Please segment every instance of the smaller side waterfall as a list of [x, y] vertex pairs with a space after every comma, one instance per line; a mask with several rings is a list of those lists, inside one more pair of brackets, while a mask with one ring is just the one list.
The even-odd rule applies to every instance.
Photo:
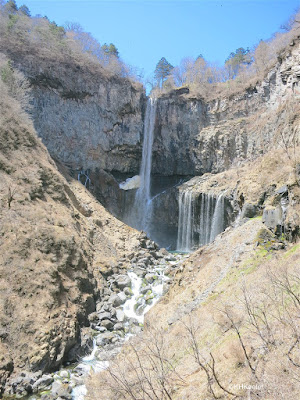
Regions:
[[199, 222], [197, 230], [199, 234], [199, 245], [205, 245], [213, 241], [218, 234], [224, 231], [225, 227], [225, 202], [223, 192], [216, 198], [210, 194], [201, 193], [200, 198], [201, 205], [200, 206]]
[[193, 193], [191, 189], [186, 191], [179, 191], [179, 215], [178, 232], [177, 249], [180, 251], [186, 252], [190, 251], [193, 245], [193, 222], [194, 218], [193, 207]]
[[211, 233], [212, 220], [214, 212], [215, 200], [213, 196], [209, 194], [201, 193], [200, 198], [201, 205], [200, 209], [198, 229], [199, 235], [199, 245], [204, 245], [210, 243]]
[[202, 246], [212, 242], [218, 234], [224, 231], [225, 227], [225, 202], [224, 195], [220, 194], [217, 198], [210, 194], [202, 193], [198, 195], [189, 188], [179, 192], [179, 210], [178, 231], [177, 250], [180, 251], [189, 252], [196, 245]]
[[217, 199], [212, 221], [212, 225], [210, 235], [210, 242], [212, 242], [218, 234], [224, 231], [225, 227], [225, 223], [224, 219], [225, 209], [224, 198], [223, 194], [220, 194]]

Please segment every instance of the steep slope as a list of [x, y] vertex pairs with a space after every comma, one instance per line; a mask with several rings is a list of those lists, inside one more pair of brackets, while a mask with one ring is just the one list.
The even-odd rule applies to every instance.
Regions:
[[0, 376], [2, 389], [8, 377], [12, 374], [10, 385], [19, 381], [14, 377], [22, 371], [36, 372], [39, 377], [41, 372], [54, 370], [67, 360], [74, 360], [80, 353], [80, 346], [84, 352], [86, 339], [81, 328], [89, 325], [87, 317], [95, 308], [95, 304], [102, 292], [104, 283], [100, 270], [118, 265], [117, 261], [133, 250], [139, 243], [138, 233], [112, 217], [90, 194], [80, 183], [69, 178], [69, 182], [61, 175], [35, 131], [32, 122], [24, 112], [16, 99], [12, 97], [8, 87], [0, 80], [1, 89], [0, 108], [0, 196], [1, 200], [0, 249], [0, 299], [1, 351]]
[[[168, 271], [175, 279], [167, 295], [146, 315], [144, 334], [128, 345], [107, 373], [92, 377], [89, 383], [89, 399], [99, 398], [104, 392], [107, 399], [132, 398], [155, 393], [163, 399], [167, 392], [172, 399], [257, 398], [275, 400], [299, 398], [299, 310], [300, 288], [299, 283], [300, 253], [299, 240], [293, 244], [286, 242], [285, 235], [277, 236], [263, 223], [261, 217], [250, 218], [245, 215], [238, 226], [229, 228], [217, 237], [214, 242], [196, 251], [178, 268]], [[238, 185], [231, 190], [244, 194], [246, 201], [255, 203], [260, 197], [265, 197], [266, 201], [261, 210], [280, 197], [274, 190], [285, 182], [288, 186], [290, 202], [287, 216], [299, 230], [300, 204], [298, 177], [292, 167], [286, 164], [283, 169], [281, 164], [287, 161], [281, 152], [262, 157], [254, 163], [216, 175], [207, 174], [200, 183], [194, 178], [190, 183], [195, 189], [219, 192], [225, 187], [230, 191], [239, 174]], [[122, 375], [124, 370], [128, 371], [127, 376]]]

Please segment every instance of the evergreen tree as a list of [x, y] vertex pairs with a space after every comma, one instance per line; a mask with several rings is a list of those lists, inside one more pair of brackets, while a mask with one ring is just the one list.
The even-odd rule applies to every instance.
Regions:
[[165, 57], [162, 57], [158, 63], [157, 62], [156, 68], [154, 74], [154, 76], [158, 86], [161, 87], [162, 87], [163, 83], [167, 78], [170, 74], [171, 72], [174, 68], [166, 59]]
[[110, 42], [109, 49], [109, 53], [117, 57], [119, 57], [119, 53], [115, 45], [111, 43]]
[[112, 55], [118, 58], [119, 57], [119, 53], [116, 47], [113, 43], [110, 43], [110, 45], [107, 45], [106, 43], [101, 46], [101, 47], [104, 53], [108, 55]]
[[29, 9], [26, 5], [22, 5], [19, 9], [19, 13], [20, 12], [29, 17], [31, 16], [30, 10]]
[[14, 13], [19, 10], [18, 9], [18, 8], [15, 0], [9, 0], [5, 5], [5, 9], [10, 13]]
[[241, 66], [242, 65], [246, 65], [251, 63], [251, 58], [249, 52], [250, 52], [249, 48], [245, 49], [241, 47], [242, 48], [238, 48], [235, 52], [231, 52], [229, 56], [225, 61], [225, 65], [231, 69], [232, 73], [232, 78], [234, 78], [238, 73]]

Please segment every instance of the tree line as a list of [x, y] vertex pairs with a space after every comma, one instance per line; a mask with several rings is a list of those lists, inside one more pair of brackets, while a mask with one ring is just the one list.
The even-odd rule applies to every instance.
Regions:
[[18, 7], [15, 0], [4, 1], [0, 0], [0, 44], [2, 49], [12, 50], [17, 52], [19, 48], [29, 54], [36, 51], [45, 61], [48, 56], [60, 60], [64, 57], [73, 58], [77, 63], [96, 67], [98, 63], [107, 73], [139, 81], [142, 73], [137, 69], [123, 62], [115, 44], [111, 43], [101, 43], [91, 35], [91, 33], [85, 31], [80, 24], [72, 22], [67, 22], [62, 26], [57, 25], [55, 21], [50, 21], [47, 16], [38, 15], [32, 16], [29, 8], [25, 5]]
[[169, 63], [165, 57], [162, 57], [157, 64], [154, 73], [154, 79], [148, 81], [153, 90], [167, 91], [179, 87], [186, 86], [203, 96], [210, 96], [212, 92], [212, 85], [216, 96], [221, 91], [229, 94], [238, 90], [254, 84], [259, 80], [263, 79], [266, 74], [276, 63], [281, 52], [300, 32], [300, 11], [297, 11], [287, 22], [280, 27], [281, 31], [276, 33], [268, 40], [262, 40], [255, 46], [251, 49], [241, 47], [230, 53], [223, 66], [207, 61], [201, 53], [197, 58], [188, 57], [183, 58], [178, 66], [174, 66]]

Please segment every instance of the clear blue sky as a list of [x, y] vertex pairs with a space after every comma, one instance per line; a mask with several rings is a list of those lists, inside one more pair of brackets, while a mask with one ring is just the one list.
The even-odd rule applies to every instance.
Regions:
[[290, 16], [300, 4], [300, 0], [146, 0], [36, 0], [17, 0], [18, 6], [25, 4], [29, 7], [32, 15], [41, 14], [61, 25], [68, 21], [78, 22], [102, 44], [112, 42], [117, 46], [121, 57], [125, 62], [137, 67], [144, 69], [145, 76], [149, 76], [154, 70], [159, 59], [164, 56], [173, 66], [178, 65], [181, 59], [188, 56], [197, 57], [200, 53], [209, 61], [215, 61], [222, 64], [231, 52], [240, 47], [252, 47], [261, 39], [268, 39]]

